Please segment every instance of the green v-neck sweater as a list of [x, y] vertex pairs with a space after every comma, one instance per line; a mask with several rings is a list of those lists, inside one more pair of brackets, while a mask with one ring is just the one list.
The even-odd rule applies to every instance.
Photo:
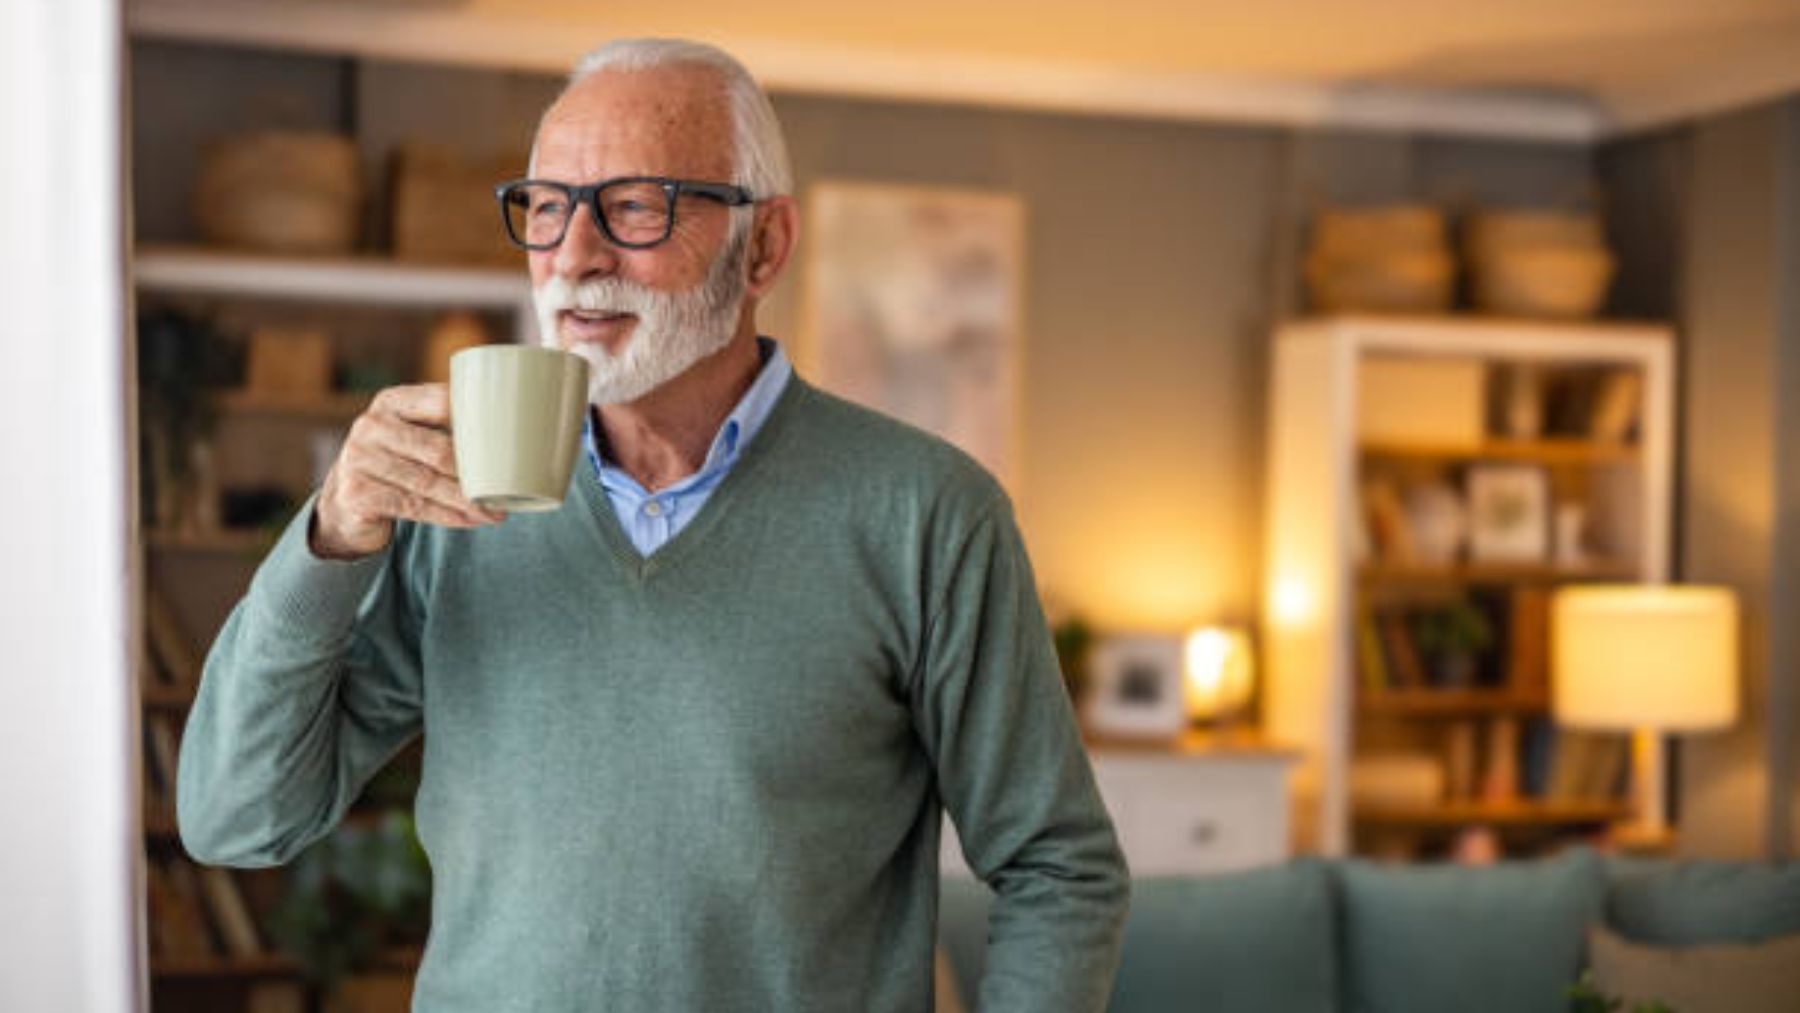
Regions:
[[283, 863], [330, 830], [375, 771], [415, 736], [425, 735], [416, 824], [433, 872], [433, 925], [414, 991], [417, 1011], [536, 1011], [917, 1011], [931, 1008], [941, 812], [951, 814], [971, 868], [997, 891], [978, 1007], [986, 1011], [1103, 1009], [1129, 893], [1126, 869], [1083, 750], [1008, 500], [986, 472], [945, 443], [795, 380], [693, 524], [646, 559], [634, 551], [590, 468], [580, 467], [564, 508], [469, 532], [401, 523], [389, 549], [353, 563], [318, 561], [305, 546], [306, 509], [263, 564], [214, 645], [181, 747], [177, 805], [183, 843], [199, 861], [252, 867]]

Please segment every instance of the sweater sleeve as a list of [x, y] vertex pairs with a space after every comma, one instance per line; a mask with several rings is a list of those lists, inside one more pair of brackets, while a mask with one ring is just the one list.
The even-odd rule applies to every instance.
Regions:
[[315, 558], [306, 543], [312, 505], [309, 501], [273, 548], [212, 646], [182, 739], [177, 778], [177, 819], [184, 846], [198, 861], [253, 868], [284, 863], [331, 830], [370, 778], [421, 730], [422, 698], [416, 627], [395, 569], [400, 537], [385, 551], [350, 563]]
[[1109, 816], [1103, 807], [1067, 696], [1025, 551], [1009, 511], [1003, 504], [974, 525], [950, 560], [939, 605], [930, 618], [913, 697], [920, 735], [936, 765], [939, 794], [956, 826], [968, 864], [995, 892], [978, 1007], [984, 1013], [1103, 1010], [1109, 997], [1129, 895], [1129, 877]]

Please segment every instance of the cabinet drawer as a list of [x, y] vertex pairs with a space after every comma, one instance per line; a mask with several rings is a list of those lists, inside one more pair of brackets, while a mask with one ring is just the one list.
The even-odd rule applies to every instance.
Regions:
[[[1218, 873], [1277, 863], [1289, 856], [1285, 763], [1257, 760], [1124, 756], [1094, 758], [1095, 778], [1134, 876]], [[941, 864], [945, 874], [968, 875], [952, 826], [946, 820]]]

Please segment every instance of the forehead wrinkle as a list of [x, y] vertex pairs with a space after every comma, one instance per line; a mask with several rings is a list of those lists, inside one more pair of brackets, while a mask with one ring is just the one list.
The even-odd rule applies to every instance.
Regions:
[[686, 68], [661, 68], [647, 71], [601, 71], [575, 84], [544, 115], [533, 150], [533, 174], [581, 182], [626, 175], [660, 175], [729, 181], [734, 158], [734, 126], [722, 80], [709, 71], [704, 76]]

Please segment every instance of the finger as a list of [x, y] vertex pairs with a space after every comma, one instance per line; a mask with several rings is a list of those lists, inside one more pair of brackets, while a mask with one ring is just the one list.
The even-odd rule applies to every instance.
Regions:
[[380, 411], [416, 425], [447, 429], [450, 422], [450, 405], [448, 387], [440, 382], [387, 388], [378, 395], [373, 406]]
[[377, 449], [370, 452], [363, 465], [371, 476], [391, 485], [417, 493], [463, 514], [470, 520], [479, 523], [496, 520], [464, 496], [458, 480], [420, 462]]
[[447, 477], [455, 478], [457, 474], [453, 441], [444, 431], [390, 417], [377, 415], [366, 420], [361, 433], [372, 447], [395, 456], [418, 462]]
[[481, 526], [487, 522], [470, 517], [461, 511], [425, 495], [384, 481], [373, 475], [370, 479], [370, 496], [375, 502], [375, 506], [383, 515], [452, 528], [466, 529]]

